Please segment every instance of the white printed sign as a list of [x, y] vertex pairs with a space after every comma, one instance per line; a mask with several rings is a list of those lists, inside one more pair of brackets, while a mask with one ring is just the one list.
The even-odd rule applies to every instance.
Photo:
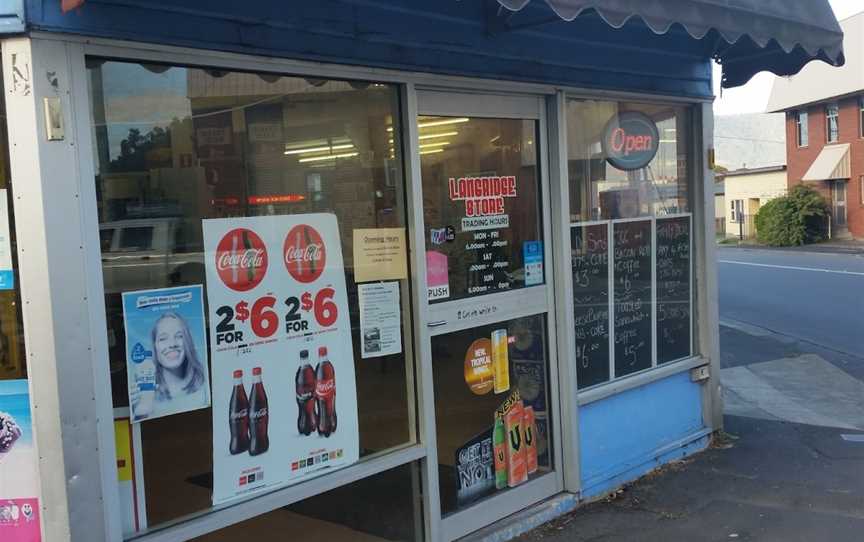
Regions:
[[401, 332], [400, 291], [398, 282], [379, 282], [358, 285], [358, 293], [360, 309], [360, 324], [362, 336], [362, 358], [369, 358], [397, 354], [402, 351]]
[[332, 213], [203, 220], [212, 356], [214, 505], [298, 482], [303, 477], [356, 462], [359, 457], [358, 419], [351, 333], [343, 260], [337, 221]]

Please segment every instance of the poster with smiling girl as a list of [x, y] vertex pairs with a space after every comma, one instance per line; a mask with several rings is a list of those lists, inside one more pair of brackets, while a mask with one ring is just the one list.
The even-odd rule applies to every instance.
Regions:
[[123, 307], [126, 336], [127, 373], [129, 386], [130, 419], [134, 422], [205, 408], [210, 405], [209, 368], [207, 355], [202, 285], [129, 292], [123, 293]]

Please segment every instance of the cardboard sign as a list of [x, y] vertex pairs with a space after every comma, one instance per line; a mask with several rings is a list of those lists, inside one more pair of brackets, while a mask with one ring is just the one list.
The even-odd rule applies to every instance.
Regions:
[[404, 228], [380, 228], [376, 229], [353, 229], [354, 273], [354, 282], [364, 282], [378, 280], [398, 280], [407, 278], [407, 262], [405, 232]]
[[214, 504], [262, 493], [359, 460], [358, 418], [351, 327], [341, 243], [337, 219], [332, 213], [287, 215], [203, 220], [212, 360]]

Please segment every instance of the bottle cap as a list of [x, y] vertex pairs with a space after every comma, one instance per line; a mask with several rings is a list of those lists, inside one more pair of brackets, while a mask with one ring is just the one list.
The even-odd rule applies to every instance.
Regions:
[[300, 351], [300, 356], [301, 360], [304, 359], [308, 359], [309, 355], [309, 351], [304, 349]]
[[243, 371], [241, 370], [235, 370], [233, 373], [233, 377], [236, 378], [242, 378], [243, 374]]
[[260, 376], [261, 374], [261, 368], [259, 367], [255, 367], [252, 372], [253, 376]]
[[318, 348], [318, 355], [321, 357], [327, 356], [328, 350], [327, 352], [327, 347], [323, 346]]

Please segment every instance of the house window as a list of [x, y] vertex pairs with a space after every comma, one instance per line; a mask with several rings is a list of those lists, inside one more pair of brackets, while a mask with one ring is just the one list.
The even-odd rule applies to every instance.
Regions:
[[859, 96], [858, 102], [859, 108], [859, 136], [864, 138], [864, 96]]
[[826, 105], [826, 119], [827, 127], [826, 125], [827, 143], [836, 143], [839, 139], [839, 106], [835, 103]]
[[804, 147], [808, 146], [809, 137], [808, 128], [808, 115], [807, 111], [798, 111], [796, 114], [796, 121], [797, 143], [799, 147]]
[[860, 202], [863, 207], [864, 205], [864, 175], [859, 176], [859, 184]]

